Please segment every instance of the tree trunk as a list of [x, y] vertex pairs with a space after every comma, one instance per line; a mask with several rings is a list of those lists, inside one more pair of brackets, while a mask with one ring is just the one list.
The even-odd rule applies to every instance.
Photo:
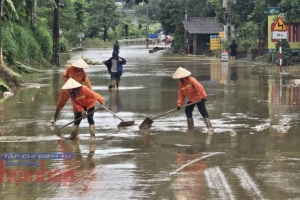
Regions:
[[2, 31], [2, 4], [0, 1], [0, 67], [2, 67], [2, 57], [3, 59], [2, 52], [2, 33], [1, 35]]
[[104, 30], [103, 41], [106, 42], [108, 38], [107, 33], [107, 27], [108, 26], [104, 25]]
[[261, 31], [259, 28], [258, 33], [258, 55], [261, 56]]

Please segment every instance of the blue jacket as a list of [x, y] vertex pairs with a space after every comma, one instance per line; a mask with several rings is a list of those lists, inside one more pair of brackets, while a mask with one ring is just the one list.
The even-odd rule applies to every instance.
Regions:
[[[122, 60], [122, 62], [118, 62], [117, 65], [117, 72], [119, 75], [120, 77], [122, 74], [123, 68], [124, 67], [122, 66], [126, 64], [126, 60], [124, 58], [120, 57], [119, 57], [116, 59], [121, 58]], [[106, 66], [108, 70], [109, 73], [111, 73], [111, 68], [112, 62], [111, 62], [113, 58], [112, 56], [111, 58], [110, 58], [106, 61], [103, 62]]]

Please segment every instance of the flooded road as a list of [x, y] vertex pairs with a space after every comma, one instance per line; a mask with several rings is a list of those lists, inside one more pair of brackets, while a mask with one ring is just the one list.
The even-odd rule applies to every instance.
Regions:
[[[142, 46], [121, 46], [120, 55], [127, 60], [118, 91], [109, 91], [110, 77], [104, 65], [92, 65], [86, 70], [94, 90], [104, 97], [106, 106], [123, 119], [127, 121], [135, 120], [134, 126], [120, 128], [116, 127], [121, 121], [105, 110], [95, 112], [96, 140], [90, 141], [89, 125], [86, 119], [82, 120], [79, 131], [79, 139], [71, 141], [62, 139], [56, 136], [50, 124], [50, 120], [55, 110], [55, 106], [63, 81], [61, 77], [66, 67], [35, 75], [27, 86], [16, 91], [14, 96], [7, 99], [0, 105], [0, 149], [1, 153], [0, 168], [0, 199], [153, 199], [157, 200], [176, 199], [292, 199], [300, 197], [300, 179], [298, 175], [300, 167], [299, 100], [299, 88], [296, 78], [289, 74], [270, 74], [249, 63], [240, 61], [225, 63], [219, 60], [192, 56], [173, 55], [164, 50], [151, 54]], [[208, 134], [203, 118], [194, 109], [195, 132], [188, 132], [184, 109], [172, 112], [154, 120], [151, 129], [140, 132], [139, 125], [148, 117], [152, 118], [177, 107], [177, 87], [178, 81], [170, 78], [179, 66], [186, 68], [204, 87], [208, 96], [206, 105], [214, 130], [214, 134]], [[90, 49], [80, 52], [73, 52], [69, 64], [83, 56], [99, 63], [111, 56], [112, 49]], [[72, 105], [69, 100], [59, 115], [58, 127], [73, 121]], [[63, 135], [70, 135], [71, 125], [60, 130]]]

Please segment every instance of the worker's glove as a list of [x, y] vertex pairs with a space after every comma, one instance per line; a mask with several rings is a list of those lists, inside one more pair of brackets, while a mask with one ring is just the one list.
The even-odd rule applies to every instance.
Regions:
[[179, 106], [177, 106], [177, 110], [180, 110], [182, 108]]
[[103, 104], [100, 104], [99, 108], [100, 110], [104, 110], [105, 104], [105, 102], [101, 103]]
[[95, 102], [99, 105], [99, 110], [104, 110], [105, 103], [104, 100], [100, 102], [99, 101]]
[[86, 111], [84, 111], [80, 114], [82, 114], [82, 118], [85, 118], [86, 116]]

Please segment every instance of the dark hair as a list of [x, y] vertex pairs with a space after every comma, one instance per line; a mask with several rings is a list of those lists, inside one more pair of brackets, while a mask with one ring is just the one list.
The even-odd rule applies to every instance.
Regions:
[[118, 43], [118, 40], [115, 42]]
[[231, 41], [234, 43], [235, 41], [236, 40]]

